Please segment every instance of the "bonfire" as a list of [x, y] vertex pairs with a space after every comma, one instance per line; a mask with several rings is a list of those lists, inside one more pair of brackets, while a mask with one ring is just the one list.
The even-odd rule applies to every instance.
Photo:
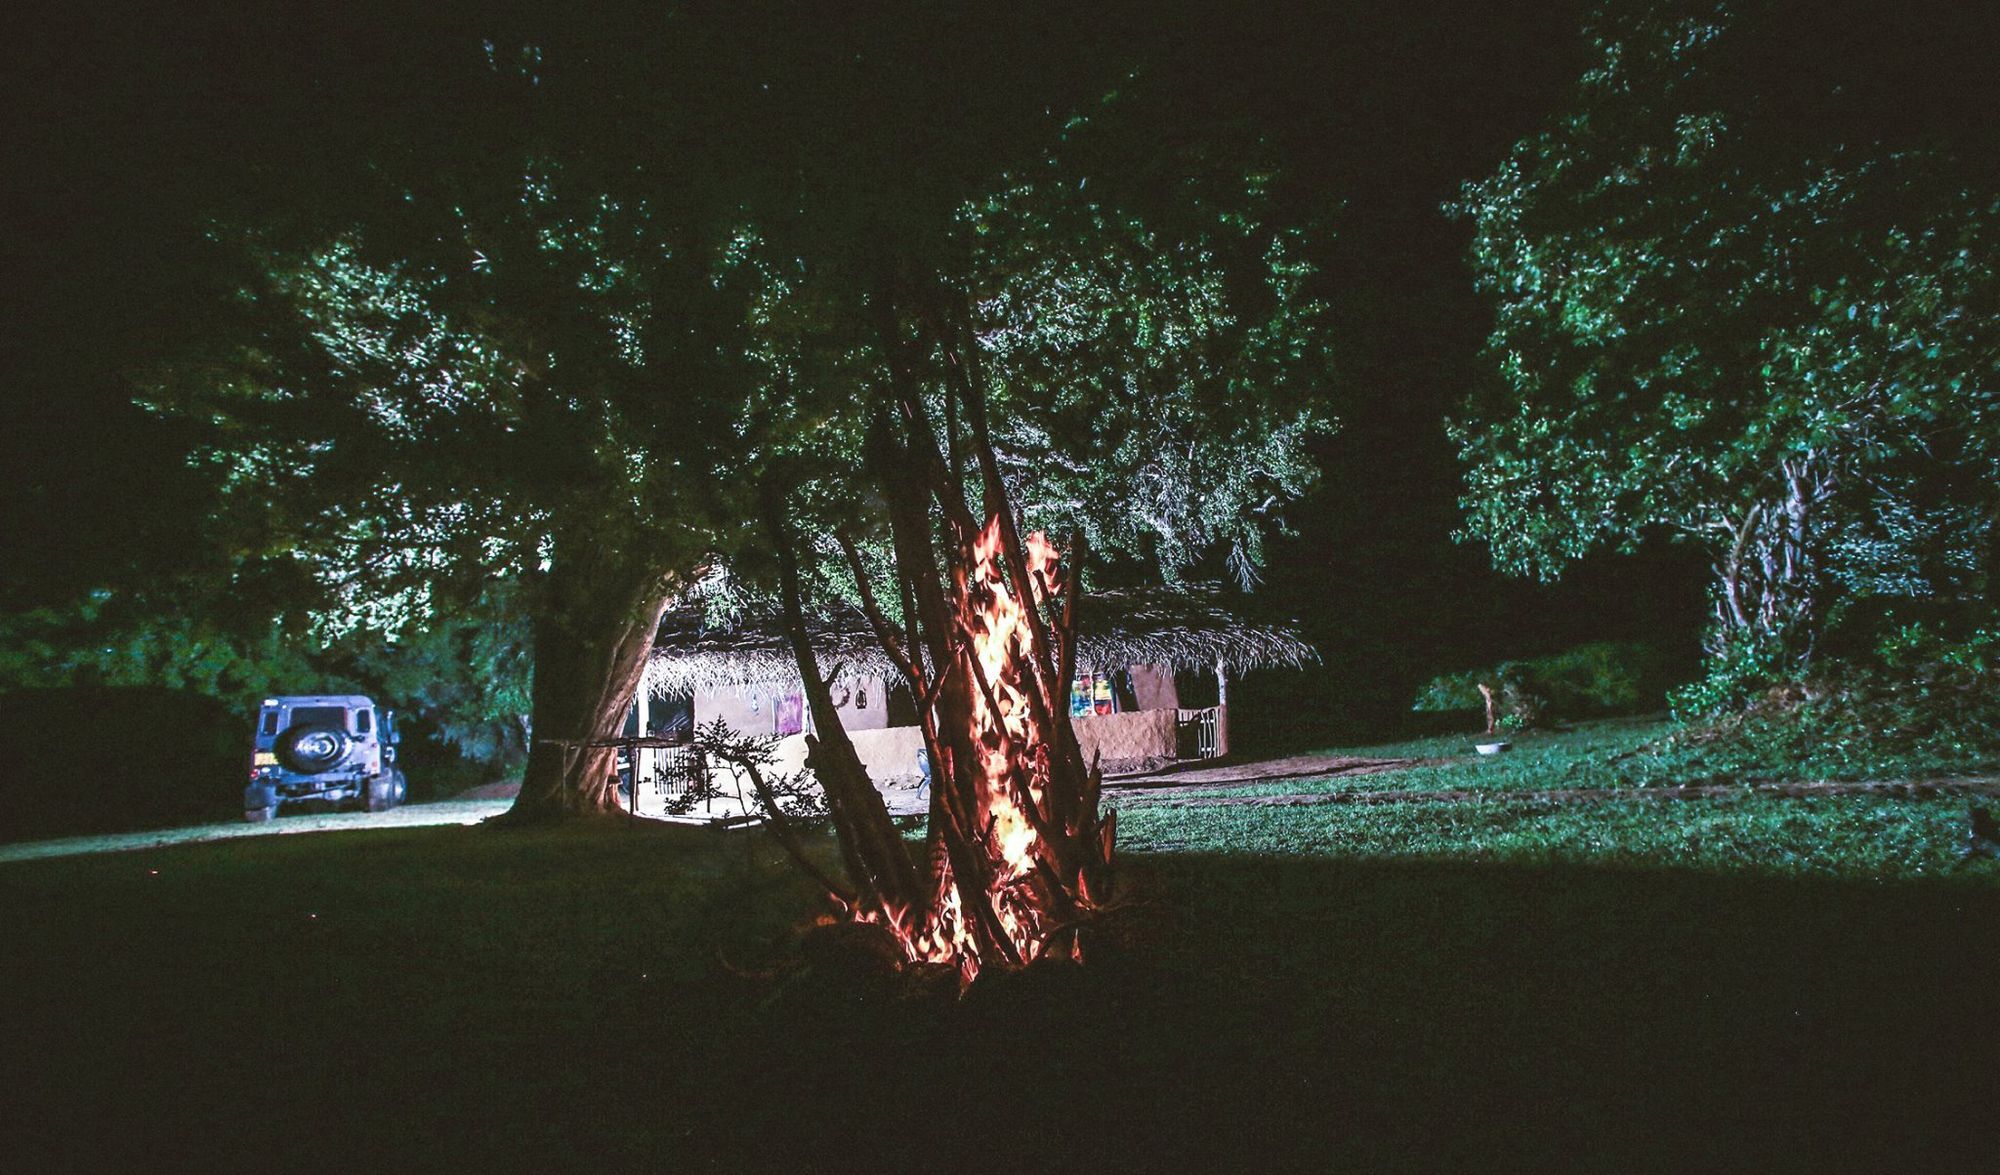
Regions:
[[1083, 759], [1070, 720], [1068, 688], [1076, 669], [1081, 538], [1070, 540], [1067, 560], [1044, 533], [1021, 534], [986, 432], [983, 397], [973, 379], [956, 386], [984, 492], [983, 516], [968, 507], [954, 458], [947, 462], [913, 392], [900, 405], [899, 429], [885, 413], [873, 437], [871, 461], [888, 505], [902, 623], [884, 612], [854, 539], [836, 533], [875, 636], [913, 697], [933, 775], [926, 850], [919, 868], [848, 739], [811, 644], [792, 533], [774, 496], [766, 517], [777, 548], [786, 633], [813, 717], [808, 756], [840, 843], [845, 883], [817, 868], [776, 805], [765, 781], [751, 775], [782, 843], [823, 885], [842, 919], [881, 928], [909, 963], [950, 964], [967, 984], [989, 967], [1020, 968], [1044, 959], [1083, 960], [1085, 927], [1107, 898], [1116, 814], [1100, 814], [1101, 769]]

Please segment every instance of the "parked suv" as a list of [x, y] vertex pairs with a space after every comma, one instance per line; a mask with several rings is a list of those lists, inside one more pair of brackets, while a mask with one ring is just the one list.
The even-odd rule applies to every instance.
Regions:
[[406, 792], [406, 779], [395, 765], [398, 737], [393, 712], [379, 709], [365, 695], [291, 696], [264, 699], [258, 714], [249, 783], [244, 792], [245, 820], [256, 822], [272, 819], [283, 803], [306, 800], [319, 801], [342, 807], [364, 806], [370, 811], [384, 811], [402, 802]]

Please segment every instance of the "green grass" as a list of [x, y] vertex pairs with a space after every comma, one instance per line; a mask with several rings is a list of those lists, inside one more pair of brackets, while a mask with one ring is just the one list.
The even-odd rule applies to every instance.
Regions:
[[1645, 735], [1644, 727], [1608, 725], [1521, 743], [1518, 753], [1336, 784], [1478, 790], [1493, 797], [1460, 803], [1126, 808], [1118, 906], [1098, 931], [1091, 967], [983, 985], [962, 1003], [902, 1002], [825, 962], [766, 979], [743, 974], [797, 963], [793, 934], [812, 897], [763, 834], [610, 827], [516, 832], [450, 827], [298, 835], [0, 864], [0, 1088], [0, 1149], [18, 1169], [906, 1169], [1000, 1165], [1032, 1170], [1299, 1168], [1952, 1169], [1991, 1160], [1983, 1131], [1995, 1045], [1990, 988], [2000, 954], [2000, 866], [1954, 867], [1963, 802], [1869, 797], [1666, 801], [1634, 797], [1558, 807], [1507, 797]]
[[[1544, 790], [1727, 786], [1777, 782], [1888, 781], [1989, 773], [2000, 767], [2000, 758], [1971, 748], [1926, 747], [1920, 752], [1873, 746], [1869, 754], [1832, 744], [1812, 754], [1795, 746], [1801, 735], [1771, 736], [1762, 723], [1747, 727], [1742, 737], [1696, 742], [1689, 730], [1663, 720], [1626, 718], [1594, 721], [1559, 730], [1521, 732], [1498, 736], [1459, 734], [1328, 750], [1324, 753], [1358, 757], [1421, 760], [1422, 764], [1394, 772], [1316, 779], [1294, 779], [1187, 790], [1188, 796], [1277, 795], [1403, 790], [1515, 793]], [[1512, 743], [1510, 752], [1491, 756], [1476, 755], [1473, 745], [1492, 737]]]
[[1753, 797], [1672, 801], [1633, 798], [1587, 803], [1542, 803], [1504, 798], [1457, 803], [1325, 804], [1289, 806], [1142, 806], [1121, 813], [1121, 835], [1128, 851], [1282, 855], [1353, 861], [1455, 861], [1632, 868], [1867, 880], [1945, 877], [1986, 885], [2000, 879], [2000, 870], [1983, 861], [1961, 865], [1958, 852], [1965, 839], [1966, 806], [1943, 801], [1859, 797], [1791, 798]]
[[1660, 721], [1620, 719], [1583, 724], [1565, 731], [1492, 736], [1510, 741], [1515, 749], [1502, 755], [1479, 756], [1473, 746], [1488, 736], [1454, 735], [1327, 750], [1327, 754], [1367, 758], [1424, 760], [1425, 764], [1389, 773], [1341, 776], [1327, 779], [1286, 779], [1254, 784], [1188, 790], [1188, 795], [1281, 795], [1388, 790], [1474, 790], [1504, 792], [1556, 788], [1618, 786], [1620, 776], [1606, 765], [1609, 756], [1637, 748], [1663, 735], [1668, 728]]
[[[1655, 740], [1672, 728], [1661, 718], [1613, 718], [1582, 723], [1556, 730], [1537, 730], [1488, 735], [1472, 731], [1354, 747], [1342, 747], [1331, 753], [1373, 758], [1450, 759], [1455, 767], [1473, 770], [1500, 781], [1549, 786], [1546, 778]], [[1475, 744], [1492, 741], [1509, 741], [1514, 749], [1502, 756], [1480, 756], [1475, 753]]]
[[[1332, 751], [1358, 757], [1418, 760], [1420, 765], [1384, 773], [1188, 789], [1187, 799], [1298, 797], [1380, 791], [1469, 793], [1469, 801], [1258, 805], [1165, 802], [1134, 806], [1120, 816], [1123, 843], [1131, 851], [1308, 856], [1336, 860], [1417, 860], [1558, 864], [1862, 880], [1938, 878], [1977, 883], [2000, 881], [2000, 868], [1985, 860], [1961, 864], [1967, 819], [1964, 801], [1876, 796], [1780, 797], [1750, 793], [1680, 800], [1634, 784], [1624, 765], [1674, 729], [1658, 720], [1607, 720], [1563, 730], [1512, 736], [1513, 751], [1492, 757], [1471, 753], [1471, 736], [1447, 736]], [[1585, 802], [1537, 799], [1533, 793], [1568, 790], [1624, 792]], [[1663, 773], [1646, 776], [1648, 785], [1718, 782], [1705, 772], [1685, 778]]]

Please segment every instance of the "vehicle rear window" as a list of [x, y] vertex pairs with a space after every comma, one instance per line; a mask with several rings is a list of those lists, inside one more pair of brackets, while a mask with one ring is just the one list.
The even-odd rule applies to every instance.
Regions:
[[306, 706], [293, 708], [290, 712], [290, 724], [294, 726], [329, 726], [342, 730], [346, 730], [346, 711], [344, 707], [336, 706]]
[[364, 709], [355, 712], [355, 732], [361, 734], [372, 733], [372, 712]]
[[265, 735], [275, 735], [278, 730], [278, 712], [273, 709], [264, 712], [262, 730]]

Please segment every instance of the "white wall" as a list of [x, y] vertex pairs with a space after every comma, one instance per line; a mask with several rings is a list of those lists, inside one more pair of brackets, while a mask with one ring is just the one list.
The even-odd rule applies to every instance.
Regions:
[[736, 686], [696, 692], [693, 701], [693, 721], [698, 728], [720, 719], [739, 733], [756, 736], [777, 734], [775, 705], [782, 694], [790, 691], [758, 686]]
[[844, 674], [831, 687], [832, 696], [839, 710], [842, 727], [849, 731], [877, 730], [888, 727], [886, 682], [880, 677], [856, 677]]
[[[698, 727], [720, 718], [742, 734], [765, 735], [777, 734], [776, 707], [787, 696], [800, 696], [801, 717], [807, 730], [812, 724], [799, 687], [752, 685], [698, 691], [693, 698], [694, 722]], [[844, 730], [857, 731], [887, 728], [887, 688], [882, 677], [843, 677], [831, 688]]]

